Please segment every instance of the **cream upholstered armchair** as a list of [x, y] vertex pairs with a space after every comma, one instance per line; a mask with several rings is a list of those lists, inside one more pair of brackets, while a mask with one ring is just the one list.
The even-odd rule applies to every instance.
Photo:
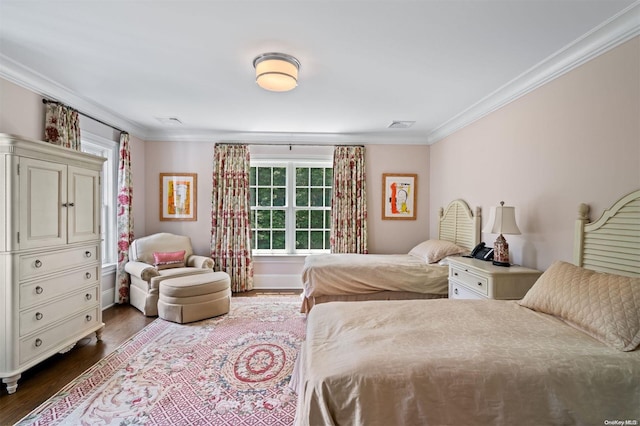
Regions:
[[[159, 286], [161, 281], [182, 276], [212, 272], [213, 260], [209, 257], [194, 255], [190, 238], [186, 236], [175, 235], [168, 233], [158, 233], [134, 240], [129, 249], [129, 261], [125, 266], [125, 271], [130, 274], [131, 279], [130, 294], [130, 303], [147, 316], [153, 316], [158, 315]], [[171, 260], [171, 256], [184, 251], [183, 261]]]

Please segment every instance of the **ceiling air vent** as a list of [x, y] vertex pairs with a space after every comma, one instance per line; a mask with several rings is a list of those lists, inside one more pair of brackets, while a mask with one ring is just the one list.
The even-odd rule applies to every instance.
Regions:
[[182, 122], [179, 118], [173, 117], [155, 117], [159, 122], [165, 125], [175, 126], [183, 124], [182, 123]]
[[404, 128], [408, 128], [412, 126], [415, 122], [416, 121], [392, 121], [388, 128], [397, 129]]

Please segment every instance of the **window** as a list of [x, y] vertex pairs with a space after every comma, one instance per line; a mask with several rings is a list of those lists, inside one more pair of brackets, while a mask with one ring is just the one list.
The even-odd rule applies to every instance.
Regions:
[[82, 135], [81, 148], [83, 152], [103, 157], [108, 160], [103, 163], [102, 182], [102, 221], [101, 225], [102, 237], [102, 262], [103, 266], [117, 263], [117, 238], [116, 211], [118, 152], [118, 143], [114, 141], [83, 131]]
[[252, 161], [250, 180], [252, 247], [254, 254], [305, 254], [330, 251], [330, 241], [332, 174], [331, 161]]

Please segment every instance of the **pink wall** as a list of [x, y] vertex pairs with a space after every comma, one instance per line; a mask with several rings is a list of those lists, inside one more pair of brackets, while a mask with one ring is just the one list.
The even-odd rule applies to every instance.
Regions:
[[147, 235], [146, 227], [146, 191], [147, 186], [145, 174], [146, 164], [145, 146], [146, 142], [134, 136], [130, 136], [130, 147], [132, 170], [133, 200], [134, 237], [139, 237]]
[[[368, 221], [368, 244], [370, 253], [383, 253], [387, 254], [402, 253], [407, 253], [411, 248], [429, 237], [430, 206], [429, 201], [429, 147], [425, 145], [367, 145], [366, 151], [367, 195]], [[417, 173], [417, 220], [382, 220], [382, 173]]]
[[44, 105], [42, 102], [42, 96], [29, 90], [12, 83], [4, 79], [0, 78], [0, 132], [22, 136], [30, 139], [41, 140], [44, 136]]
[[[373, 253], [406, 253], [415, 245], [429, 237], [429, 178], [428, 173], [429, 147], [425, 145], [368, 145], [366, 149], [367, 196], [369, 240], [369, 251]], [[146, 207], [145, 218], [147, 234], [163, 231], [190, 235], [195, 252], [204, 253], [209, 252], [210, 236], [210, 207], [212, 187], [211, 177], [213, 170], [213, 143], [193, 142], [155, 142], [147, 141], [145, 145], [145, 179], [146, 183], [145, 202]], [[158, 215], [159, 174], [168, 172], [198, 173], [198, 220], [194, 222], [172, 222], [160, 221]], [[382, 186], [381, 175], [387, 172], [418, 174], [418, 218], [414, 221], [381, 220]], [[136, 203], [136, 210], [142, 206]]]
[[[511, 249], [512, 261], [545, 270], [555, 259], [571, 261], [573, 257], [573, 231], [579, 203], [590, 203], [593, 219], [622, 196], [640, 187], [640, 37], [636, 38], [590, 61], [431, 146], [430, 171], [431, 178], [430, 199], [432, 206], [439, 206], [454, 198], [463, 198], [473, 207], [482, 206], [485, 225], [491, 207], [504, 200], [506, 204], [516, 206], [516, 216], [522, 235], [506, 237]], [[430, 235], [437, 235], [437, 222], [434, 218], [430, 223]], [[491, 244], [497, 236], [483, 233], [483, 240]]]
[[[190, 236], [194, 250], [197, 254], [210, 255], [212, 174], [213, 170], [213, 142], [158, 142], [146, 141], [144, 151], [145, 165], [144, 179], [146, 183], [146, 191], [139, 195], [144, 198], [145, 213], [146, 235], [161, 232], [167, 232]], [[159, 221], [159, 194], [160, 190], [159, 177], [160, 173], [197, 173], [197, 221]], [[140, 208], [141, 204], [136, 204], [136, 209]]]

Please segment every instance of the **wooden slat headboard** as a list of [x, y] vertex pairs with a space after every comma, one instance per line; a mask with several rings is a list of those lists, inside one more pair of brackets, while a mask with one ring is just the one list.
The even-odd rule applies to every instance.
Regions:
[[635, 277], [640, 277], [640, 189], [623, 197], [610, 208], [605, 210], [600, 218], [593, 222], [589, 223], [589, 206], [585, 204], [580, 204], [578, 217], [575, 228], [574, 261], [576, 265], [597, 271]]
[[440, 208], [439, 215], [438, 239], [450, 241], [470, 251], [480, 242], [481, 234], [481, 217], [480, 208], [476, 208], [476, 214], [474, 215], [465, 201], [458, 199], [451, 202], [445, 209]]

